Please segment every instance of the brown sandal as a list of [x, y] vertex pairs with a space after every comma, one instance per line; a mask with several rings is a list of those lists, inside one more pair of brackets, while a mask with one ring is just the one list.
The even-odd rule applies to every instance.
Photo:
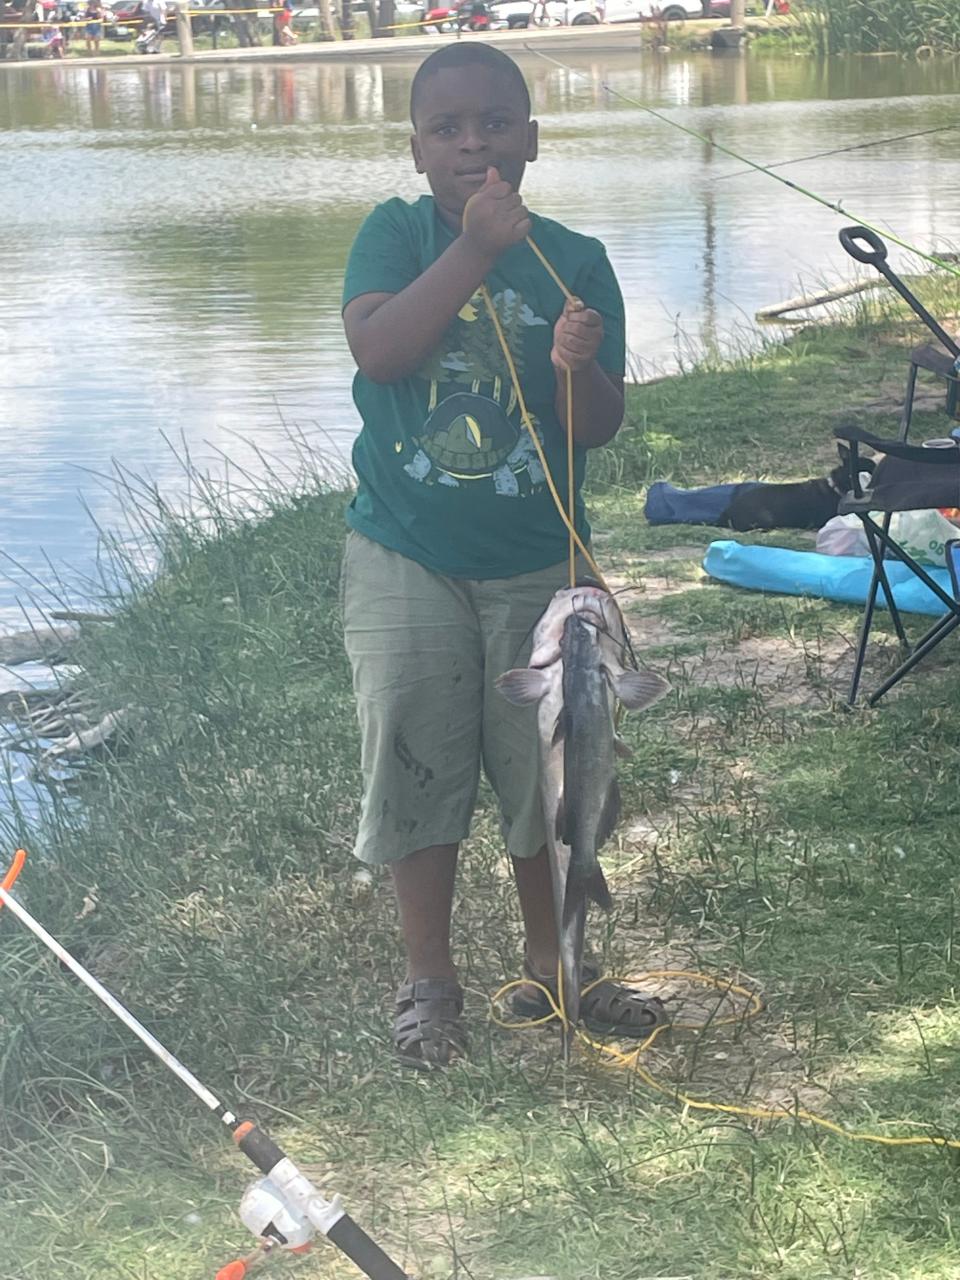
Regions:
[[458, 983], [452, 980], [427, 978], [404, 984], [397, 991], [394, 1027], [394, 1047], [404, 1064], [426, 1070], [448, 1066], [452, 1058], [465, 1056], [468, 1048], [468, 1038], [461, 1020], [464, 993]]
[[[590, 1031], [599, 1035], [608, 1034], [643, 1040], [657, 1028], [665, 1025], [670, 1021], [660, 997], [646, 995], [608, 979], [598, 980], [599, 972], [595, 966], [585, 963], [582, 968], [582, 979], [585, 990], [580, 1001], [580, 1021]], [[533, 1020], [549, 1016], [553, 1012], [545, 994], [538, 990], [530, 994], [518, 991], [511, 1002], [513, 1012], [526, 1019]], [[525, 978], [545, 986], [556, 998], [557, 986], [556, 977], [547, 978], [536, 973], [525, 958], [523, 968]]]

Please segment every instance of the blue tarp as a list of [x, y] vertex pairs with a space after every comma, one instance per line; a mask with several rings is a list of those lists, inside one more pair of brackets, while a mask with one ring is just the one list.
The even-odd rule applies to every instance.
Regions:
[[[873, 563], [870, 557], [843, 557], [758, 545], [745, 546], [731, 540], [711, 542], [703, 562], [706, 572], [720, 581], [757, 591], [822, 598], [853, 604], [865, 604], [872, 576]], [[944, 603], [902, 563], [889, 560], [884, 566], [898, 607], [906, 612], [940, 615], [947, 611]], [[951, 598], [953, 594], [948, 571], [941, 568], [926, 568], [931, 577]], [[878, 606], [887, 607], [882, 589], [877, 596]]]

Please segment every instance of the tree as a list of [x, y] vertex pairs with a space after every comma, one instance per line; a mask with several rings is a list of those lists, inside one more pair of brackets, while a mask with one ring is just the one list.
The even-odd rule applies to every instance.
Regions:
[[318, 9], [321, 32], [321, 36], [324, 41], [330, 41], [335, 38], [332, 0], [319, 0]]
[[352, 0], [341, 0], [340, 23], [342, 37], [344, 41], [353, 40], [355, 37], [355, 26]]

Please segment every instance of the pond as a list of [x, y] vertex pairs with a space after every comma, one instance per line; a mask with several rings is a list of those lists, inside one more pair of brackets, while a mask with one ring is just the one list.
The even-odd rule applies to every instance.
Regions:
[[[0, 472], [0, 631], [22, 626], [32, 581], [90, 573], [95, 562], [96, 528], [117, 522], [117, 494], [105, 479], [114, 461], [176, 496], [184, 487], [183, 454], [219, 472], [226, 454], [251, 473], [292, 455], [290, 424], [330, 456], [346, 449], [357, 425], [350, 398], [351, 364], [339, 323], [339, 281], [350, 240], [366, 211], [388, 192], [413, 197], [422, 189], [408, 158], [407, 97], [415, 63], [396, 58], [377, 63], [42, 68], [0, 73], [0, 149], [5, 227], [2, 274], [0, 410], [4, 466]], [[523, 59], [544, 141], [524, 191], [531, 207], [605, 240], [624, 289], [635, 372], [642, 376], [673, 367], [702, 349], [757, 342], [753, 312], [816, 282], [854, 274], [835, 237], [844, 220], [603, 91], [599, 80], [766, 164], [909, 133], [922, 136], [796, 164], [784, 173], [922, 247], [946, 246], [960, 216], [960, 134], [928, 131], [956, 123], [957, 71], [952, 64], [878, 59], [823, 64], [801, 59], [640, 54], [562, 54], [588, 82], [531, 55]]]

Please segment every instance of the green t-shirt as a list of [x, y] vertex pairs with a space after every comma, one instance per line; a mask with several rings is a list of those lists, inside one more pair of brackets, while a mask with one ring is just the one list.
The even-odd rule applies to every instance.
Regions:
[[[436, 350], [413, 375], [382, 385], [357, 372], [352, 389], [363, 424], [352, 453], [359, 489], [347, 512], [348, 523], [359, 532], [437, 572], [454, 577], [482, 579], [509, 577], [564, 561], [568, 535], [546, 486], [543, 469], [522, 420], [506, 360], [479, 291], [461, 310]], [[555, 372], [550, 358], [554, 325], [564, 306], [564, 297], [527, 244], [521, 243], [504, 252], [485, 281], [511, 350], [526, 401], [559, 492], [566, 497], [565, 433], [555, 413]], [[455, 237], [438, 216], [433, 198], [425, 195], [411, 205], [396, 197], [376, 207], [361, 226], [351, 251], [344, 281], [343, 306], [366, 292], [401, 292], [445, 251]], [[610, 374], [624, 374], [624, 303], [601, 242], [534, 215], [531, 236], [572, 293], [602, 315], [605, 335], [597, 360]], [[577, 531], [585, 540], [590, 533], [580, 495], [586, 451], [576, 448]]]

